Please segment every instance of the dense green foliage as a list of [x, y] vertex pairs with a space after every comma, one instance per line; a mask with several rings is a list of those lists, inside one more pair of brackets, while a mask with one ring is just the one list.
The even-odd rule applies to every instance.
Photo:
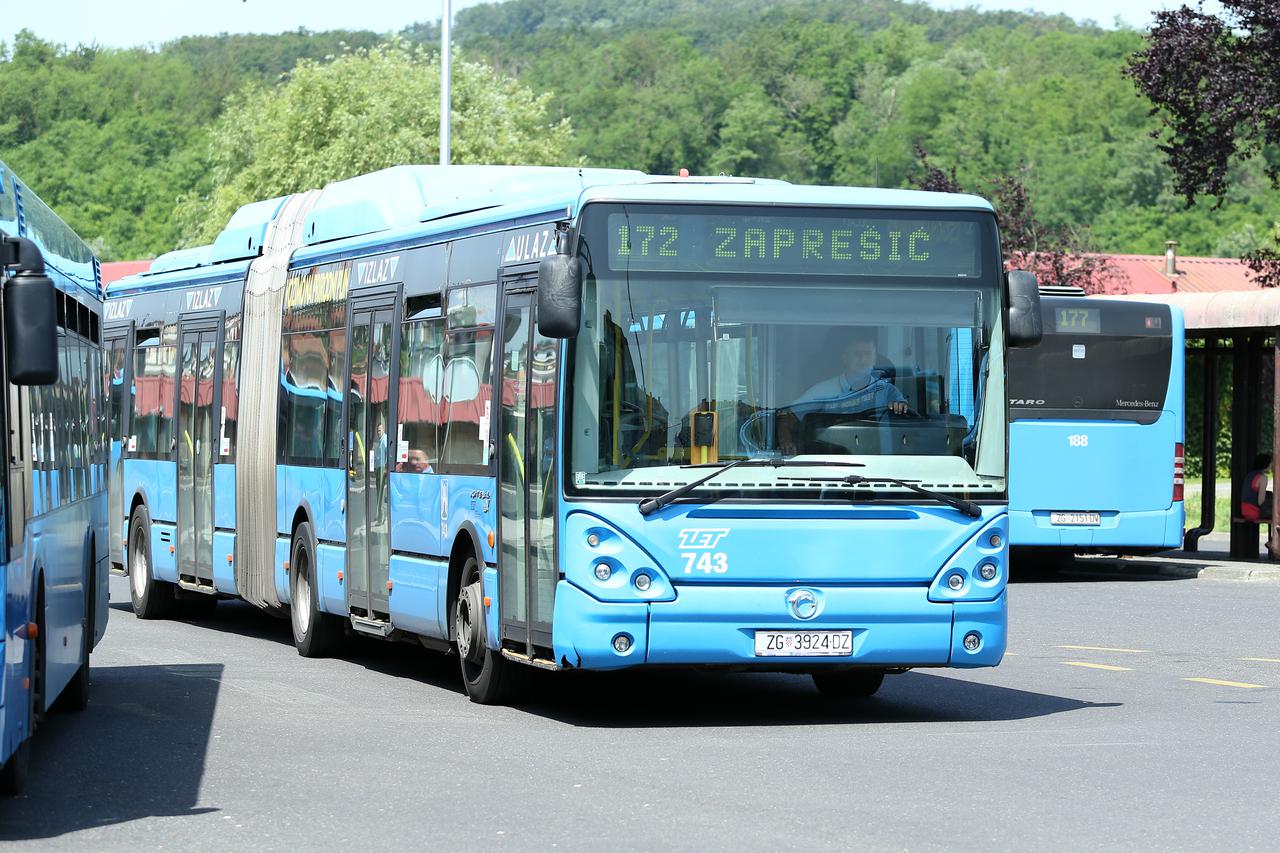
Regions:
[[[323, 63], [304, 58], [277, 87], [251, 86], [231, 97], [211, 133], [209, 165], [212, 193], [183, 200], [178, 213], [189, 242], [212, 241], [236, 209], [249, 202], [309, 189], [397, 164], [438, 162], [440, 78], [438, 54], [397, 41], [380, 47], [348, 53]], [[535, 96], [512, 79], [499, 77], [488, 65], [454, 59], [452, 79], [454, 158], [455, 163], [558, 164], [566, 162], [566, 145], [570, 132], [567, 120], [551, 124], [545, 119], [547, 96]]]
[[[1280, 218], [1280, 196], [1267, 182], [1262, 156], [1234, 165], [1224, 204], [1185, 206], [1152, 136], [1158, 121], [1123, 71], [1127, 58], [1144, 46], [1141, 33], [1078, 25], [1067, 18], [1009, 12], [946, 11], [890, 0], [511, 0], [461, 11], [454, 32], [468, 66], [510, 97], [528, 99], [532, 117], [519, 127], [547, 135], [541, 154], [491, 133], [492, 146], [467, 148], [464, 126], [483, 129], [482, 106], [455, 118], [459, 158], [554, 160], [649, 170], [752, 174], [809, 182], [908, 186], [917, 175], [916, 144], [969, 187], [1015, 171], [1024, 179], [1039, 218], [1050, 227], [1091, 232], [1094, 248], [1157, 254], [1172, 237], [1185, 253], [1236, 255], [1257, 247]], [[177, 200], [215, 197], [198, 230], [206, 236], [235, 199], [350, 174], [349, 168], [398, 161], [432, 162], [435, 104], [424, 88], [412, 97], [419, 111], [397, 112], [407, 101], [394, 84], [363, 89], [386, 103], [368, 108], [380, 121], [359, 131], [385, 155], [359, 161], [350, 122], [320, 122], [326, 140], [299, 139], [307, 155], [287, 166], [286, 146], [325, 89], [300, 87], [295, 82], [381, 40], [371, 33], [299, 33], [183, 39], [152, 50], [61, 49], [24, 34], [0, 59], [0, 156], [26, 175], [52, 205], [109, 257], [146, 256], [168, 249], [184, 236]], [[269, 131], [255, 126], [271, 104], [275, 170], [295, 169], [294, 181], [254, 182], [240, 176]], [[412, 144], [382, 146], [381, 138], [400, 115]], [[437, 29], [415, 24], [402, 37], [434, 47]], [[343, 169], [324, 158], [345, 150]], [[287, 108], [296, 118], [276, 120], [275, 111]], [[344, 107], [328, 115], [363, 116]], [[430, 87], [425, 65], [417, 79]]]

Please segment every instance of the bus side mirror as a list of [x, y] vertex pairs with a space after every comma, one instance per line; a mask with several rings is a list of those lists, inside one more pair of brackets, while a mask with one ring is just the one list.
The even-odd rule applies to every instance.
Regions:
[[579, 258], [563, 254], [555, 254], [543, 259], [539, 265], [537, 296], [537, 320], [539, 332], [545, 337], [562, 339], [575, 337], [579, 330], [581, 303], [582, 273]]
[[31, 241], [20, 238], [8, 238], [0, 234], [0, 264], [17, 266], [19, 271], [3, 282], [5, 357], [9, 381], [17, 385], [52, 385], [58, 381], [57, 318], [54, 283], [44, 273], [44, 262], [38, 248]]
[[1023, 348], [1036, 346], [1040, 343], [1043, 335], [1043, 323], [1038, 284], [1035, 274], [1026, 271], [1016, 270], [1006, 273], [1009, 305], [1008, 316], [1008, 347], [1013, 348]]

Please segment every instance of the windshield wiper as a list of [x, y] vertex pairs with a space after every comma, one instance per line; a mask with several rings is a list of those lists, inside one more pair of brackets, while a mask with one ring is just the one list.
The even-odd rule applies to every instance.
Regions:
[[913, 482], [885, 476], [866, 476], [851, 474], [841, 478], [810, 478], [788, 477], [779, 479], [798, 480], [805, 480], [817, 482], [837, 482], [853, 485], [868, 483], [888, 483], [897, 485], [943, 503], [954, 508], [972, 518], [980, 518], [982, 514], [981, 508], [977, 503], [924, 488]]
[[[736, 460], [718, 467], [706, 475], [698, 479], [674, 488], [654, 498], [644, 498], [639, 505], [639, 511], [644, 516], [650, 515], [728, 470], [741, 466], [759, 467], [770, 466], [775, 468], [788, 467], [817, 467], [821, 466], [864, 467], [863, 463], [819, 460], [815, 461], [805, 461], [797, 460], [792, 457], [770, 458], [749, 458]], [[703, 465], [688, 465], [684, 468], [704, 467]]]

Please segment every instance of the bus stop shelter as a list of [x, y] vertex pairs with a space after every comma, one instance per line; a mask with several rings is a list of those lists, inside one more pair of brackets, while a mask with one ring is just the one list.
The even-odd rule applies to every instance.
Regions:
[[[1202, 451], [1202, 494], [1200, 519], [1188, 518], [1183, 550], [1197, 552], [1200, 538], [1217, 529], [1230, 530], [1230, 556], [1234, 559], [1257, 559], [1260, 524], [1248, 522], [1239, 517], [1243, 481], [1257, 454], [1280, 447], [1280, 437], [1277, 433], [1276, 400], [1280, 398], [1280, 294], [1280, 290], [1136, 294], [1117, 298], [1174, 304], [1183, 310], [1186, 324], [1188, 393], [1198, 378], [1205, 403], [1198, 423], [1186, 422], [1187, 437], [1198, 432]], [[1220, 441], [1219, 401], [1225, 395], [1230, 395], [1230, 442], [1231, 510], [1229, 518], [1216, 518], [1215, 502]], [[1267, 547], [1271, 559], [1280, 558], [1280, 501], [1273, 500]], [[1280, 474], [1280, 454], [1272, 454], [1271, 482], [1273, 490]], [[1230, 382], [1223, 382], [1223, 374], [1229, 372]]]

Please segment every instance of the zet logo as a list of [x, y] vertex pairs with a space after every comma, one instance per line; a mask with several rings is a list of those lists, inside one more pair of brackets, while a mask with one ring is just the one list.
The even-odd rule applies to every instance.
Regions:
[[682, 550], [699, 549], [711, 550], [715, 548], [723, 538], [728, 534], [729, 530], [722, 528], [697, 528], [695, 529], [681, 529], [678, 534], [680, 542], [679, 546]]

